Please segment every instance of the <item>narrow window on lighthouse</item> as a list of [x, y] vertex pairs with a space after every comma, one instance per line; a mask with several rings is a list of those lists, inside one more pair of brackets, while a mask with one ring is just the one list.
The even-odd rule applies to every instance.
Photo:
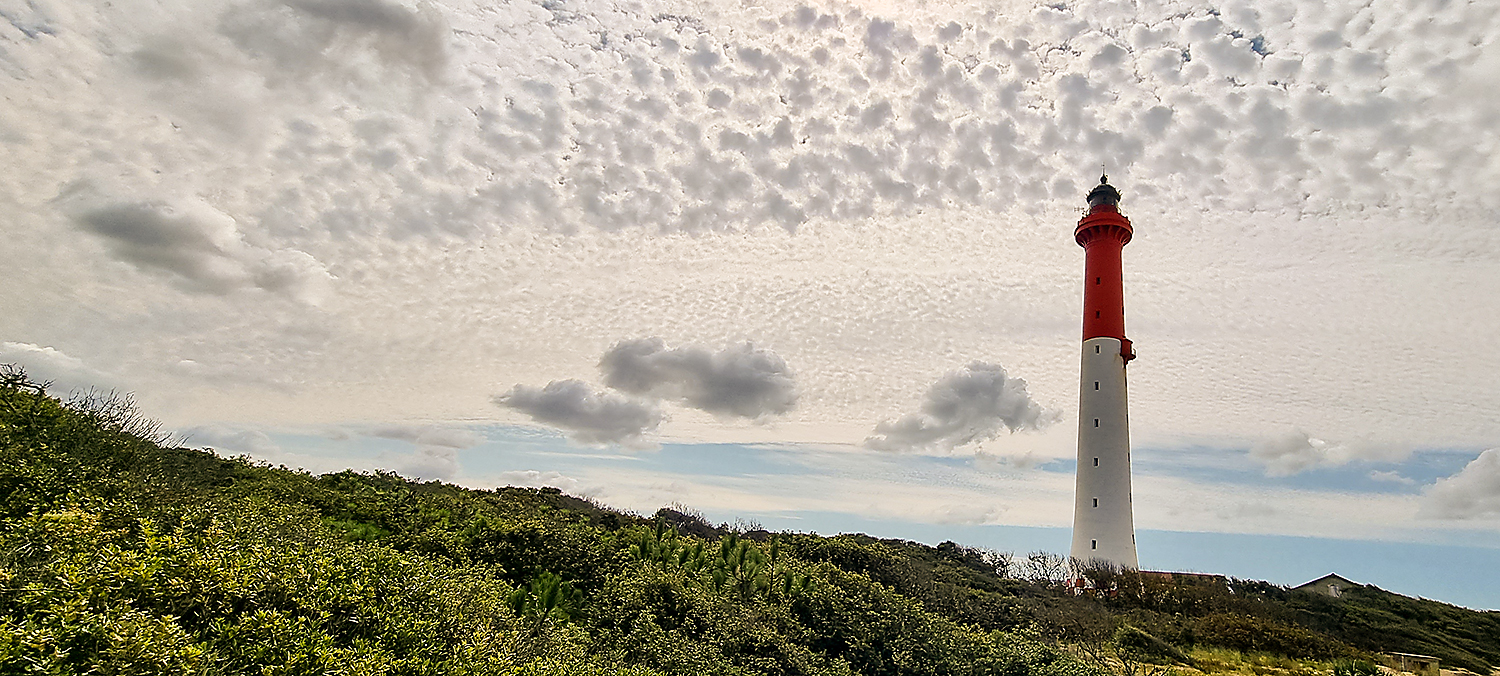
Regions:
[[1095, 418], [1097, 419], [1094, 419], [1094, 425], [1096, 428], [1099, 427], [1099, 419]]
[[1097, 467], [1098, 465], [1099, 467], [1099, 458], [1095, 457], [1094, 459], [1093, 457], [1093, 465]]
[[1096, 344], [1096, 354], [1099, 354], [1100, 352], [1100, 346], [1097, 346]]
[[1093, 507], [1097, 508], [1098, 504], [1098, 500], [1097, 498], [1093, 498]]
[[1097, 549], [1097, 540], [1091, 540], [1091, 549]]
[[1102, 284], [1102, 278], [1100, 277], [1096, 277], [1096, 285], [1098, 285]]
[[1099, 381], [1095, 381], [1094, 386], [1095, 391], [1099, 390]]
[[1101, 312], [1103, 311], [1096, 311], [1096, 318], [1100, 318], [1101, 316]]

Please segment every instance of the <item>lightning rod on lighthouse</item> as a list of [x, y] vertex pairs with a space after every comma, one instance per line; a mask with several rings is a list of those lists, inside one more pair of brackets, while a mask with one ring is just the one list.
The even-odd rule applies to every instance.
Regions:
[[1120, 193], [1103, 177], [1087, 198], [1089, 210], [1075, 228], [1075, 241], [1085, 249], [1084, 303], [1075, 507], [1071, 556], [1079, 561], [1102, 560], [1124, 568], [1138, 568], [1133, 522], [1127, 399], [1126, 366], [1135, 355], [1130, 340], [1125, 337], [1121, 253], [1134, 234], [1129, 220], [1119, 212]]

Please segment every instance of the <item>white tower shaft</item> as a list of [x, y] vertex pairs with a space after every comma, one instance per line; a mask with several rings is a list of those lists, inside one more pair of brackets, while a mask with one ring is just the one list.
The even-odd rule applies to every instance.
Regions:
[[1121, 352], [1121, 340], [1102, 336], [1085, 341], [1082, 354], [1074, 528], [1070, 556], [1079, 560], [1102, 559], [1122, 567], [1137, 568], [1138, 562], [1134, 536], [1125, 360]]

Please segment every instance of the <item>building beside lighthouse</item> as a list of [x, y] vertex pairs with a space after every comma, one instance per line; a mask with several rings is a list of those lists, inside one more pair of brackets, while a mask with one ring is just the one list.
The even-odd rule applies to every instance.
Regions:
[[1075, 241], [1085, 249], [1084, 303], [1075, 507], [1071, 556], [1079, 561], [1102, 560], [1124, 568], [1138, 568], [1133, 523], [1127, 397], [1126, 365], [1135, 357], [1131, 342], [1125, 337], [1122, 270], [1122, 249], [1131, 239], [1133, 231], [1129, 220], [1119, 212], [1120, 193], [1103, 177], [1087, 198], [1089, 210], [1076, 226]]

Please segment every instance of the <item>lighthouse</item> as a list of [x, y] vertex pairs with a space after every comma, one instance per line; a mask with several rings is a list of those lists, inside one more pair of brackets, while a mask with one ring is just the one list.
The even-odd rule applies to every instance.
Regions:
[[1098, 560], [1133, 569], [1138, 567], [1133, 524], [1127, 398], [1126, 364], [1135, 357], [1131, 342], [1125, 337], [1121, 249], [1133, 238], [1131, 222], [1118, 211], [1120, 194], [1102, 175], [1099, 184], [1087, 196], [1089, 211], [1077, 224], [1074, 240], [1085, 249], [1082, 349], [1075, 506], [1071, 556], [1079, 561]]

